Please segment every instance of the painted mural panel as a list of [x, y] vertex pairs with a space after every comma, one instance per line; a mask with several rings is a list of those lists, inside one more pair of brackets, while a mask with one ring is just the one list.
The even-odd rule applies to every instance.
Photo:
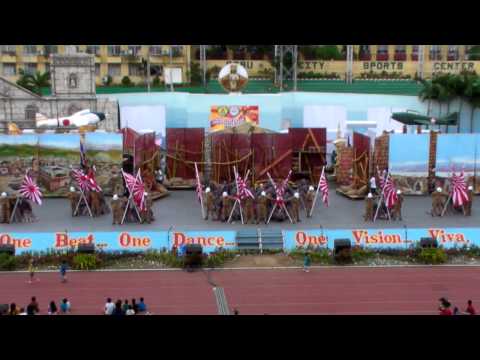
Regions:
[[89, 164], [94, 164], [96, 169], [96, 179], [106, 195], [111, 195], [114, 189], [117, 184], [122, 184], [121, 171], [123, 151], [123, 139], [122, 134], [110, 133], [87, 133], [85, 136], [85, 141], [86, 157]]
[[44, 195], [53, 197], [62, 196], [66, 196], [71, 182], [70, 171], [71, 167], [78, 168], [80, 163], [80, 135], [74, 134], [42, 134], [39, 138], [38, 146], [39, 162], [40, 168], [38, 172], [38, 183]]
[[401, 190], [404, 194], [415, 195], [422, 195], [428, 193], [428, 177], [429, 155], [429, 135], [411, 134], [390, 134], [389, 141], [389, 170], [396, 183], [397, 188]]
[[38, 135], [0, 135], [0, 192], [6, 192], [9, 194], [18, 191], [26, 171], [30, 168], [33, 168], [36, 172], [38, 169]]

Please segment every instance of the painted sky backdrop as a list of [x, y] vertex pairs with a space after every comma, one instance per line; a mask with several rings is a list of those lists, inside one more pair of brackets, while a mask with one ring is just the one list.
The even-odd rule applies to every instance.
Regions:
[[122, 134], [110, 133], [87, 133], [85, 136], [85, 146], [86, 150], [106, 150], [104, 151], [112, 150], [123, 151], [123, 138]]
[[80, 135], [74, 134], [42, 134], [39, 138], [39, 144], [41, 147], [45, 147], [62, 149], [66, 150], [79, 151], [80, 147]]
[[11, 145], [25, 145], [36, 146], [38, 142], [39, 137], [36, 135], [24, 134], [26, 135], [14, 135], [16, 136], [8, 135], [0, 135], [0, 147], [2, 144]]
[[456, 171], [460, 171], [463, 169], [466, 174], [474, 175], [475, 167], [475, 162], [478, 161], [476, 153], [480, 150], [480, 137], [476, 134], [440, 134], [437, 141], [436, 158], [436, 175], [442, 177], [449, 177], [453, 166]]
[[389, 151], [389, 169], [392, 175], [411, 176], [424, 177], [428, 175], [429, 151], [429, 135], [405, 134], [390, 134]]

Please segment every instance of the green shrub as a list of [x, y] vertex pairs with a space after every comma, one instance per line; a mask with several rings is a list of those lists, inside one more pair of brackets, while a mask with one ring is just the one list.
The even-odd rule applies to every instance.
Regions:
[[161, 82], [159, 76], [157, 76], [153, 79], [152, 84], [152, 86], [155, 87], [159, 87], [161, 86]]
[[10, 255], [10, 254], [3, 253], [1, 254], [0, 255], [0, 270], [5, 271], [10, 271], [15, 269], [17, 265], [17, 264], [15, 256]]
[[423, 263], [428, 264], [441, 264], [446, 262], [448, 258], [446, 253], [444, 249], [442, 248], [425, 248], [420, 251], [420, 252], [418, 256], [418, 260]]
[[121, 81], [121, 85], [125, 87], [131, 87], [133, 86], [133, 82], [131, 80], [128, 76], [124, 76]]
[[372, 258], [376, 256], [375, 252], [373, 250], [367, 249], [360, 247], [354, 247], [352, 250], [352, 259], [355, 263], [367, 260]]
[[73, 258], [73, 268], [77, 270], [91, 270], [99, 268], [101, 264], [101, 261], [99, 257], [95, 254], [76, 254]]

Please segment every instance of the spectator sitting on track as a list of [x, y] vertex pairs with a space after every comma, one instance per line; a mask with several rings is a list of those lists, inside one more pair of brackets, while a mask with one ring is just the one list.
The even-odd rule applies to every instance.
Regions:
[[115, 302], [115, 307], [112, 313], [113, 316], [123, 316], [124, 314], [122, 308], [122, 304], [121, 300], [117, 300], [116, 304]]
[[30, 315], [35, 315], [40, 312], [38, 302], [36, 301], [36, 297], [32, 297], [31, 300], [30, 304], [27, 307], [27, 314]]
[[136, 304], [136, 300], [134, 297], [131, 302], [131, 305], [133, 309], [136, 312], [134, 313], [138, 313], [138, 305]]
[[70, 312], [71, 307], [70, 303], [67, 298], [64, 298], [61, 303], [60, 307], [61, 311], [62, 314], [66, 314]]
[[56, 305], [54, 301], [51, 301], [48, 308], [48, 315], [58, 315], [58, 310]]
[[15, 303], [11, 303], [10, 305], [10, 309], [9, 310], [8, 315], [19, 315], [19, 310], [17, 308]]
[[126, 312], [125, 311], [125, 315], [131, 316], [129, 315], [135, 315], [135, 312], [132, 306], [133, 305], [128, 305], [128, 308]]
[[141, 296], [140, 301], [138, 305], [138, 313], [143, 313], [147, 312], [147, 307], [144, 301], [144, 298], [142, 297]]
[[122, 307], [123, 312], [126, 313], [129, 307], [129, 304], [128, 299], [125, 299]]
[[453, 315], [462, 315], [462, 314], [458, 308], [459, 307], [455, 307], [453, 311]]
[[439, 299], [440, 303], [440, 308], [439, 306], [440, 315], [452, 315], [451, 305], [449, 301], [448, 303], [448, 300], [444, 298], [441, 298]]
[[472, 304], [472, 300], [468, 300], [467, 305], [468, 303], [468, 305], [465, 311], [465, 314], [472, 315], [476, 315], [476, 311]]
[[115, 303], [114, 305], [111, 299], [112, 298], [108, 298], [106, 303], [105, 306], [104, 311], [105, 315], [112, 315], [115, 308]]

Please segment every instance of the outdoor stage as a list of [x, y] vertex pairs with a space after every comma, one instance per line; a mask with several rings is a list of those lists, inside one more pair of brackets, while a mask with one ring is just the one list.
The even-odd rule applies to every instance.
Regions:
[[378, 229], [399, 228], [406, 226], [410, 228], [423, 228], [432, 226], [445, 228], [450, 227], [477, 227], [480, 217], [480, 201], [474, 199], [471, 217], [466, 217], [460, 214], [447, 215], [442, 218], [427, 214], [431, 209], [431, 196], [406, 196], [402, 209], [403, 221], [392, 221], [378, 220], [374, 223], [367, 223], [363, 221], [365, 202], [361, 200], [353, 201], [336, 193], [332, 186], [330, 192], [330, 206], [326, 209], [320, 200], [311, 219], [305, 218], [305, 211], [301, 211], [301, 222], [297, 224], [290, 224], [288, 220], [281, 223], [272, 221], [269, 225], [262, 224], [256, 225], [243, 225], [239, 222], [228, 224], [218, 221], [202, 220], [200, 205], [194, 191], [172, 191], [170, 196], [154, 202], [154, 212], [156, 219], [152, 224], [138, 224], [112, 225], [112, 214], [106, 215], [97, 218], [81, 217], [71, 218], [70, 202], [66, 199], [45, 199], [42, 207], [34, 205], [34, 212], [40, 221], [33, 223], [26, 223], [2, 224], [2, 232], [51, 232], [60, 231], [77, 232], [94, 231], [98, 232], [117, 231], [146, 231], [167, 230], [172, 226], [174, 230], [236, 230], [260, 228], [283, 229], [310, 229], [322, 227], [330, 229], [374, 228]]
[[[446, 297], [463, 311], [469, 298], [477, 308], [480, 301], [480, 288], [472, 285], [480, 282], [480, 267], [422, 267], [400, 268], [334, 268], [312, 269], [310, 273], [305, 273], [300, 269], [278, 270], [228, 270], [212, 271], [209, 275], [211, 282], [224, 289], [228, 305], [231, 310], [237, 308], [241, 315], [319, 314], [340, 315], [384, 315], [393, 314], [432, 315], [437, 314], [439, 297]], [[61, 284], [58, 272], [38, 274], [39, 282], [28, 284], [28, 273], [0, 273], [0, 297], [3, 303], [15, 302], [19, 306], [27, 306], [31, 296], [36, 296], [40, 306], [41, 314], [45, 314], [48, 303], [52, 300], [58, 302], [66, 296], [72, 304], [72, 314], [78, 314], [102, 315], [106, 298], [110, 296], [114, 300], [144, 297], [150, 312], [156, 315], [217, 315], [217, 308], [212, 285], [207, 280], [207, 274], [203, 272], [188, 273], [181, 271], [148, 271], [144, 272], [81, 272], [69, 274], [69, 283]]]

